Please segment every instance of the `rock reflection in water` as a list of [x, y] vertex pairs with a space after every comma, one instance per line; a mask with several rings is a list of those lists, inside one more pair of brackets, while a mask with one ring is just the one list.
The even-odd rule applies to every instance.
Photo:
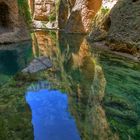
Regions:
[[[109, 140], [118, 139], [118, 136], [111, 131], [108, 123], [106, 117], [105, 112], [102, 106], [102, 103], [104, 95], [105, 86], [106, 84], [104, 76], [102, 69], [99, 65], [96, 64], [93, 54], [90, 53], [90, 48], [87, 43], [85, 39], [85, 36], [81, 35], [69, 35], [62, 33], [56, 33], [56, 39], [51, 41], [57, 41], [56, 45], [54, 45], [52, 50], [52, 46], [47, 45], [47, 43], [45, 44], [42, 46], [42, 42], [38, 47], [38, 49], [45, 48], [45, 46], [44, 45], [46, 45], [45, 53], [51, 58], [53, 58], [52, 60], [55, 66], [57, 72], [55, 74], [55, 81], [56, 81], [61, 85], [62, 82], [65, 83], [65, 86], [68, 91], [69, 95], [69, 99], [70, 109], [76, 120], [81, 136], [83, 140], [91, 140], [95, 139], [102, 140]], [[38, 44], [40, 44], [40, 42], [39, 37], [35, 38], [38, 40]], [[48, 39], [50, 35], [48, 33], [47, 37]]]

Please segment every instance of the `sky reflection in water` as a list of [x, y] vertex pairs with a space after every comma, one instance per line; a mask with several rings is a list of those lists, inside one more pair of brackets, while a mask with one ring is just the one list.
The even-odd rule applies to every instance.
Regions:
[[61, 92], [56, 90], [51, 90], [43, 89], [36, 92], [34, 91], [28, 91], [26, 96], [26, 100], [30, 106], [32, 111], [32, 121], [34, 128], [34, 132], [35, 140], [80, 140], [80, 137], [74, 120], [68, 111], [68, 98], [66, 94], [62, 94]]

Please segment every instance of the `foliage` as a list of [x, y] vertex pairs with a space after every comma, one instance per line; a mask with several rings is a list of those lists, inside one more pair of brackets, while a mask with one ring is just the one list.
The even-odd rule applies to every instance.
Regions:
[[110, 9], [106, 7], [102, 7], [101, 10], [101, 11], [104, 15], [108, 13], [110, 10]]
[[48, 17], [50, 22], [52, 22], [56, 20], [56, 14], [54, 10], [49, 16], [50, 17]]
[[31, 14], [29, 9], [28, 0], [18, 0], [19, 11], [22, 16], [24, 16], [24, 18], [26, 22], [28, 25], [29, 26], [31, 26], [32, 20]]

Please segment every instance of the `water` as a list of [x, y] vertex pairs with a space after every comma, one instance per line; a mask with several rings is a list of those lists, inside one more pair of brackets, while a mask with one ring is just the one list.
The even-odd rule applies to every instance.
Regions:
[[27, 66], [27, 65], [30, 61], [32, 58], [32, 49], [31, 45], [32, 47], [31, 41], [26, 41], [24, 42], [16, 43], [4, 45], [0, 45], [0, 84], [2, 84], [4, 83], [18, 72], [23, 69], [23, 68]]
[[132, 139], [139, 139], [140, 135], [140, 128], [139, 130], [140, 122], [140, 83], [140, 64], [132, 61], [126, 58], [121, 58], [113, 54], [92, 49], [86, 41], [85, 36], [81, 35], [70, 35], [59, 32], [54, 32], [50, 31], [46, 32], [41, 31], [39, 32], [35, 32], [35, 36], [38, 43], [38, 47], [33, 46], [35, 51], [34, 50], [34, 55], [38, 56], [41, 55], [47, 55], [53, 62], [55, 71], [52, 75], [48, 77], [54, 84], [58, 82], [61, 88], [69, 93], [69, 107], [71, 112], [75, 117], [77, 126], [79, 130], [81, 136], [83, 140], [104, 139], [125, 139], [123, 140]]
[[[49, 31], [40, 31], [34, 33], [33, 44], [32, 48], [34, 57], [45, 55], [51, 59], [54, 65], [52, 71], [45, 71], [45, 76], [48, 80], [53, 85], [51, 89], [58, 89], [56, 90], [48, 90], [48, 84], [32, 89], [31, 88], [27, 95], [31, 102], [36, 104], [31, 105], [33, 119], [35, 139], [43, 140], [47, 135], [48, 140], [52, 140], [56, 137], [60, 136], [65, 137], [66, 130], [68, 130], [67, 134], [75, 138], [78, 139], [80, 134], [82, 140], [112, 140], [117, 139], [126, 140], [130, 139], [139, 140], [140, 136], [140, 68], [140, 64], [132, 61], [126, 58], [123, 58], [113, 54], [99, 50], [93, 49], [88, 43], [83, 35], [70, 35], [59, 32]], [[26, 65], [25, 61], [27, 57], [21, 57], [27, 55], [20, 55], [25, 53], [19, 53], [19, 51], [7, 50], [5, 48], [4, 52], [0, 53], [0, 74], [2, 81], [8, 77], [13, 75], [18, 71], [20, 71], [21, 67]], [[63, 127], [69, 127], [66, 129], [60, 129], [59, 131], [57, 127], [60, 121]], [[66, 92], [68, 94], [61, 94], [60, 89]], [[54, 135], [49, 136], [50, 130]], [[52, 117], [55, 125], [51, 122]], [[68, 140], [68, 137], [63, 140]], [[65, 121], [67, 125], [64, 126]], [[39, 108], [38, 112], [35, 111]], [[48, 123], [42, 123], [44, 122], [50, 122]], [[59, 114], [55, 112], [60, 112]]]
[[32, 121], [34, 129], [34, 139], [37, 140], [80, 140], [80, 138], [75, 122], [73, 118], [68, 111], [68, 98], [66, 94], [62, 94], [60, 91], [56, 90], [53, 90], [41, 89], [37, 91], [28, 91], [26, 97], [26, 99], [31, 108], [32, 112]]

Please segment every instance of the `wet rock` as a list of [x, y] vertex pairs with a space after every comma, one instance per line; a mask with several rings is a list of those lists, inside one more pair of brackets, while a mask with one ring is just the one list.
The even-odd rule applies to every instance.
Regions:
[[42, 56], [38, 58], [36, 58], [29, 64], [30, 65], [21, 71], [24, 73], [33, 73], [43, 70], [47, 69], [52, 67], [52, 63], [51, 62], [47, 57], [43, 56]]

